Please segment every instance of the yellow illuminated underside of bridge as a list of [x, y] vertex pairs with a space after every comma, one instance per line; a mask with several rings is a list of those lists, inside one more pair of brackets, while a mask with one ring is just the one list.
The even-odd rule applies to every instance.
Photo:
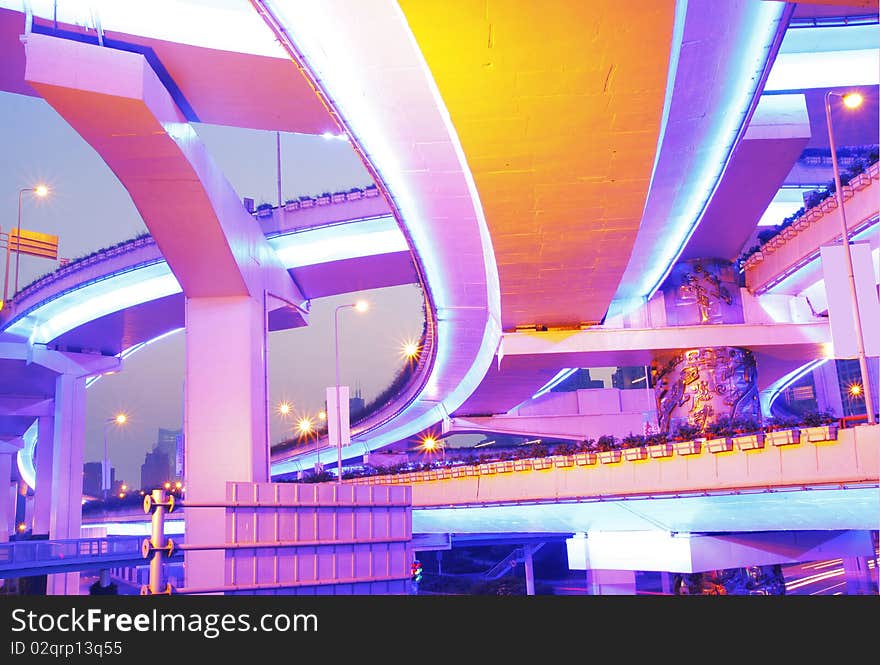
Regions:
[[603, 317], [626, 266], [645, 202], [656, 150], [666, 87], [675, 2], [667, 0], [640, 3], [636, 13], [631, 4], [607, 0], [576, 2], [520, 0], [478, 0], [449, 3], [445, 0], [401, 0], [400, 4], [438, 86], [475, 179], [492, 238], [501, 280], [503, 327], [508, 331], [519, 325], [567, 325], [595, 322]]

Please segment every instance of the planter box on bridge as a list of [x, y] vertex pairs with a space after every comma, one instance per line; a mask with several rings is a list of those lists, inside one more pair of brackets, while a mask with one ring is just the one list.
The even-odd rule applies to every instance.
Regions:
[[795, 445], [800, 443], [800, 431], [797, 429], [790, 429], [788, 430], [779, 430], [767, 432], [765, 434], [765, 438], [771, 445], [778, 446]]
[[674, 451], [673, 443], [662, 443], [658, 444], [653, 444], [646, 447], [651, 458], [667, 458], [672, 456]]
[[714, 453], [728, 452], [733, 450], [734, 443], [732, 437], [719, 437], [705, 440], [704, 445], [709, 452]]
[[764, 432], [753, 432], [755, 433], [738, 435], [732, 437], [735, 446], [740, 450], [751, 450], [760, 449], [764, 448], [765, 436]]
[[671, 444], [676, 454], [680, 456], [685, 456], [699, 454], [702, 449], [702, 440], [692, 440], [694, 441], [674, 442]]
[[801, 428], [801, 438], [807, 442], [813, 443], [837, 440], [838, 424], [827, 424], [824, 425]]

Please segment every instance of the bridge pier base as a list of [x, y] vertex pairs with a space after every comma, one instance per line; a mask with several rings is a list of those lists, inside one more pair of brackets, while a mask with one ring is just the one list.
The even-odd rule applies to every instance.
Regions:
[[[49, 516], [49, 539], [75, 539], [80, 537], [82, 502], [82, 473], [84, 454], [85, 408], [86, 404], [85, 377], [71, 374], [60, 374], [56, 381], [53, 441], [51, 494]], [[80, 595], [80, 572], [48, 575], [47, 595]]]
[[[247, 296], [237, 297], [203, 297], [186, 299], [185, 448], [186, 503], [224, 503], [227, 499], [227, 482], [267, 482], [269, 478], [268, 429], [266, 402], [266, 376], [265, 311], [261, 300]], [[190, 508], [185, 515], [186, 542], [190, 545], [214, 545], [226, 542], [226, 511], [222, 508]], [[186, 587], [219, 587], [224, 584], [225, 554], [223, 550], [186, 551]]]
[[54, 447], [54, 418], [50, 416], [41, 416], [38, 420], [38, 430], [37, 447], [35, 457], [35, 476], [34, 501], [32, 531], [34, 535], [49, 536], [52, 504], [53, 451]]

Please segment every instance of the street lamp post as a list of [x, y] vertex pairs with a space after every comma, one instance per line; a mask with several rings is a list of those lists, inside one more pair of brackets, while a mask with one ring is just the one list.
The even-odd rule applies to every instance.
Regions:
[[111, 488], [110, 483], [109, 449], [108, 436], [108, 426], [112, 424], [123, 425], [127, 422], [127, 417], [125, 413], [120, 413], [104, 421], [104, 458], [102, 468], [102, 493], [105, 500], [109, 497]]
[[841, 184], [832, 125], [831, 104], [831, 96], [840, 97], [847, 108], [856, 108], [861, 104], [862, 98], [857, 93], [846, 95], [829, 90], [825, 95], [825, 109], [836, 196], [841, 220], [842, 241], [848, 273], [849, 287], [856, 335], [858, 358], [863, 389], [862, 393], [866, 409], [868, 425], [875, 423], [873, 404], [860, 312], [855, 283], [853, 264], [844, 205], [844, 199]]
[[341, 424], [340, 382], [339, 339], [338, 333], [339, 323], [339, 314], [342, 310], [351, 308], [359, 312], [365, 312], [368, 308], [368, 303], [365, 301], [358, 301], [357, 303], [340, 305], [335, 308], [334, 317], [334, 340], [335, 362], [335, 395], [336, 407], [335, 411], [337, 448], [337, 482], [342, 483], [342, 447]]
[[[38, 185], [33, 187], [25, 188], [20, 189], [18, 193], [18, 204], [16, 234], [16, 254], [15, 269], [14, 288], [13, 293], [17, 293], [19, 282], [19, 265], [21, 249], [21, 232], [22, 200], [23, 194], [29, 192], [40, 198], [47, 196], [49, 192], [48, 188], [44, 185]], [[7, 241], [7, 248], [5, 272], [3, 299], [4, 304], [8, 299], [9, 265], [11, 254], [11, 237]]]

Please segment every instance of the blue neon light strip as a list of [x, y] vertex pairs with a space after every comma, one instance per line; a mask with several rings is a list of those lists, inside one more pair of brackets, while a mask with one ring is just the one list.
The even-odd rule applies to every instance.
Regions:
[[[453, 324], [444, 322], [443, 311], [454, 310], [457, 304], [451, 300], [450, 282], [456, 276], [445, 274], [418, 201], [410, 189], [408, 178], [388, 140], [380, 120], [358, 92], [362, 87], [355, 73], [330, 56], [322, 40], [341, 40], [333, 46], [346, 53], [349, 47], [341, 33], [316, 28], [332, 19], [332, 13], [320, 5], [274, 1], [261, 3], [265, 17], [279, 24], [284, 39], [289, 39], [296, 52], [290, 55], [297, 61], [302, 60], [318, 86], [334, 108], [340, 121], [347, 124], [346, 128], [387, 189], [406, 227], [423, 270], [430, 300], [437, 314], [436, 356], [424, 389], [401, 414], [423, 406], [418, 403], [423, 399], [439, 402], [434, 408], [410, 421], [406, 425], [381, 434], [369, 433], [366, 437], [373, 449], [407, 436], [439, 421], [463, 402], [481, 381], [494, 356], [500, 336], [500, 288], [491, 241], [474, 181], [450, 118], [426, 62], [420, 57], [419, 64], [429, 85], [468, 187], [482, 246], [482, 258], [486, 267], [487, 317], [479, 349], [468, 370], [455, 389], [445, 395], [438, 395], [437, 386], [455, 352], [446, 329]], [[392, 5], [401, 26], [407, 26], [405, 15], [397, 5]], [[415, 52], [420, 54], [414, 35], [406, 31]]]
[[761, 393], [759, 400], [763, 417], [768, 418], [772, 417], [772, 406], [783, 390], [793, 383], [800, 379], [808, 373], [821, 366], [829, 360], [829, 358], [822, 358], [811, 361], [787, 374], [779, 379]]
[[[4, 331], [36, 343], [48, 343], [62, 334], [103, 316], [170, 295], [181, 293], [182, 289], [165, 261], [157, 261], [145, 266], [130, 268], [77, 287], [46, 300], [13, 320]], [[392, 217], [386, 217], [354, 221], [276, 236], [268, 239], [269, 244], [277, 248], [282, 265], [288, 269], [317, 262], [328, 262], [409, 250]], [[322, 257], [319, 261], [308, 258], [311, 251]]]
[[[727, 77], [724, 89], [728, 91], [726, 99], [714, 112], [717, 118], [713, 132], [703, 144], [694, 148], [702, 157], [687, 181], [682, 186], [681, 203], [671, 211], [668, 223], [664, 228], [663, 240], [656, 243], [645, 260], [640, 274], [627, 289], [628, 295], [620, 293], [620, 302], [608, 313], [621, 314], [620, 308], [628, 308], [651, 297], [665, 280], [699, 223], [721, 180], [722, 176], [740, 136], [744, 134], [751, 110], [757, 102], [758, 87], [766, 69], [770, 53], [777, 40], [780, 23], [787, 9], [784, 3], [754, 3], [743, 7], [742, 24], [738, 32], [746, 36], [745, 42], [730, 62], [739, 64]], [[676, 21], [680, 20], [681, 12], [686, 11], [687, 1], [680, 0], [676, 7]], [[669, 81], [674, 86], [674, 77], [670, 76]], [[672, 59], [669, 67], [678, 64]], [[667, 88], [667, 97], [673, 92]]]
[[24, 445], [17, 453], [17, 465], [20, 477], [31, 489], [36, 489], [36, 473], [34, 459], [35, 452], [38, 436], [38, 426], [39, 420], [35, 419], [33, 423], [26, 431], [23, 435]]
[[561, 370], [542, 387], [537, 392], [532, 395], [531, 399], [535, 399], [545, 394], [551, 390], [576, 372], [578, 368], [566, 368]]

